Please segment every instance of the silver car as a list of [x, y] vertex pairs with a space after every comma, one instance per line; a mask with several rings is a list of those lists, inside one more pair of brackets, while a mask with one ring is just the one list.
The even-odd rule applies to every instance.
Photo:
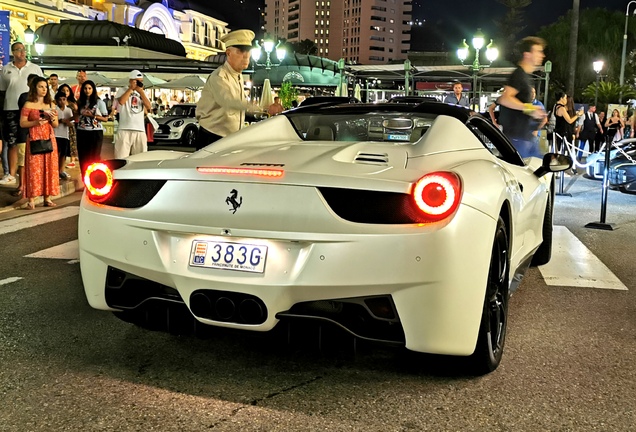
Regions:
[[175, 105], [168, 111], [164, 117], [155, 117], [159, 127], [154, 134], [154, 139], [155, 143], [164, 144], [172, 143], [190, 147], [194, 147], [198, 131], [198, 123], [195, 116], [196, 104], [191, 104], [185, 103]]

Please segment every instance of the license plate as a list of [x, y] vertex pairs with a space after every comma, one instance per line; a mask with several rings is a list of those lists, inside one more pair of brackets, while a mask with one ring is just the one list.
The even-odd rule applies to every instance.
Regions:
[[190, 266], [240, 271], [258, 273], [263, 273], [265, 265], [267, 253], [267, 246], [240, 243], [194, 240], [192, 246], [189, 263]]
[[388, 136], [388, 140], [394, 141], [392, 140], [399, 141], [409, 141], [409, 139], [410, 139], [408, 135], [390, 134]]

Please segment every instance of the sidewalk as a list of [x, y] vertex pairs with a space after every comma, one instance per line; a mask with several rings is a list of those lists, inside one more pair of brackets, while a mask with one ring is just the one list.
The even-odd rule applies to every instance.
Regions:
[[[0, 213], [11, 211], [18, 209], [26, 209], [27, 198], [16, 197], [11, 194], [16, 190], [17, 184], [0, 185]], [[79, 163], [76, 162], [75, 167], [71, 168], [65, 168], [65, 171], [71, 176], [71, 180], [60, 180], [60, 194], [51, 198], [55, 201], [60, 198], [74, 193], [74, 192], [83, 190], [83, 183], [80, 179], [80, 174]], [[102, 147], [102, 158], [109, 159], [113, 157], [113, 150], [112, 137], [105, 136]], [[42, 206], [43, 197], [38, 197], [35, 201], [36, 205], [36, 209]], [[0, 166], [0, 174], [3, 169]]]

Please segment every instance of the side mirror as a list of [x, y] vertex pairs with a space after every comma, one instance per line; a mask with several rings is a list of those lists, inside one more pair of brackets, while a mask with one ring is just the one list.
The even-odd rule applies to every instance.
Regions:
[[559, 172], [564, 171], [572, 167], [573, 162], [570, 156], [565, 155], [556, 153], [546, 153], [543, 158], [543, 163], [541, 167], [536, 170], [534, 174], [540, 177], [544, 175], [549, 172]]

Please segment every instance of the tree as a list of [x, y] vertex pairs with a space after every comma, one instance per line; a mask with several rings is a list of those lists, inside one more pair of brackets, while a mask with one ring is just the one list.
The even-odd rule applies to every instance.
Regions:
[[309, 39], [305, 39], [299, 42], [288, 42], [287, 45], [291, 47], [292, 51], [298, 54], [315, 55], [318, 53], [318, 48], [314, 42]]
[[[592, 63], [597, 60], [603, 60], [606, 64], [601, 74], [605, 76], [606, 81], [618, 81], [620, 69], [624, 23], [625, 18], [623, 13], [602, 8], [582, 9], [579, 19], [578, 47], [576, 51], [577, 67], [574, 78], [574, 99], [580, 99], [584, 88], [595, 81], [596, 75], [592, 67]], [[554, 94], [554, 89], [565, 89], [568, 77], [567, 60], [571, 49], [569, 41], [571, 22], [571, 11], [559, 18], [556, 22], [541, 29], [537, 34], [547, 41], [546, 54], [546, 60], [551, 60], [554, 65], [550, 77], [553, 88], [550, 93]], [[636, 20], [630, 20], [628, 32], [628, 47], [636, 48]], [[634, 65], [633, 56], [629, 55], [624, 77], [628, 83], [634, 81]]]
[[285, 109], [289, 109], [293, 106], [292, 103], [295, 100], [297, 100], [298, 92], [297, 88], [293, 86], [292, 81], [286, 81], [282, 83], [282, 84], [278, 92], [278, 95], [280, 99], [281, 103]]
[[567, 94], [572, 95], [574, 94], [575, 76], [577, 65], [577, 52], [579, 28], [580, 6], [580, 0], [573, 0], [573, 7], [571, 13], [570, 42], [569, 41], [570, 52], [569, 50], [568, 64]]
[[494, 21], [498, 29], [499, 33], [497, 41], [501, 51], [507, 60], [514, 61], [513, 56], [513, 49], [517, 39], [517, 35], [525, 29], [524, 20], [524, 14], [523, 9], [531, 4], [533, 0], [496, 0], [509, 9], [502, 19]]
[[[605, 106], [610, 103], [616, 103], [621, 92], [624, 100], [636, 97], [636, 90], [630, 85], [625, 85], [621, 86], [616, 82], [599, 82], [598, 93], [598, 102], [600, 106]], [[591, 102], [596, 98], [596, 81], [586, 87], [583, 91], [582, 94], [584, 98]]]

